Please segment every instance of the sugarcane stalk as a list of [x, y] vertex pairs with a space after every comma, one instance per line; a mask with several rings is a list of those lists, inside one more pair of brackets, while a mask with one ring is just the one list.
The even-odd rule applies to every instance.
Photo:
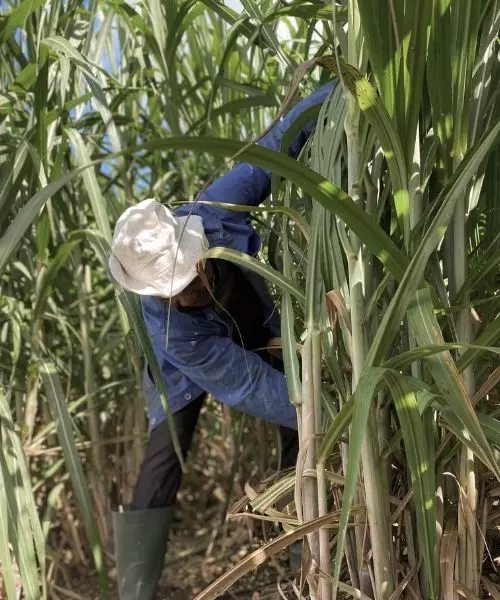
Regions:
[[[319, 207], [314, 205], [311, 223], [311, 238], [309, 247], [306, 286], [306, 335], [304, 343], [302, 358], [302, 438], [305, 449], [304, 470], [316, 469], [316, 440], [317, 432], [316, 403], [315, 398], [316, 388], [315, 381], [317, 377], [315, 371], [319, 370], [321, 364], [314, 364], [318, 354], [316, 347], [320, 342], [318, 317], [316, 309], [317, 269], [317, 240]], [[318, 516], [318, 508], [317, 485], [312, 477], [303, 477], [303, 501], [304, 521], [312, 520]], [[319, 541], [317, 531], [309, 535], [309, 541], [313, 562], [319, 563]]]
[[[361, 537], [361, 530], [357, 535], [360, 590], [368, 595], [375, 594], [376, 600], [383, 600], [389, 597], [394, 589], [394, 580], [392, 554], [390, 535], [390, 522], [387, 481], [379, 460], [379, 450], [377, 436], [374, 426], [376, 415], [372, 407], [372, 413], [362, 447], [361, 460], [364, 483], [364, 490], [372, 549], [374, 580], [374, 591], [365, 557], [364, 541]], [[352, 391], [355, 391], [361, 375], [366, 356], [367, 345], [364, 308], [365, 297], [363, 248], [357, 236], [350, 235], [351, 251], [348, 256], [351, 318], [352, 328]], [[359, 108], [356, 99], [349, 97], [345, 127], [347, 139], [348, 181], [348, 193], [361, 208], [364, 204], [363, 192], [359, 179], [361, 175], [360, 170], [359, 124], [360, 118]], [[352, 47], [353, 58], [357, 58], [356, 48]]]
[[[459, 457], [459, 481], [460, 485], [459, 498], [458, 524], [459, 536], [458, 555], [459, 573], [465, 586], [478, 596], [479, 592], [479, 565], [477, 561], [477, 520], [477, 491], [475, 461], [473, 452], [468, 448], [464, 446]], [[464, 195], [457, 202], [453, 219], [452, 240], [453, 250], [453, 284], [452, 295], [456, 295], [465, 282], [468, 269], [468, 258], [466, 248], [466, 219], [468, 195]], [[456, 330], [459, 343], [467, 344], [473, 341], [472, 327], [470, 309], [464, 308], [459, 311], [456, 322]], [[468, 367], [462, 374], [465, 387], [470, 399], [475, 394], [475, 381], [473, 367]], [[469, 295], [462, 300], [466, 306], [469, 301]]]

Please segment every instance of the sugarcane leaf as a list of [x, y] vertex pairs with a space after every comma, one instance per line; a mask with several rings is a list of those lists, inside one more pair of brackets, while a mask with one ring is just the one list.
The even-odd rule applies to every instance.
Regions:
[[440, 345], [433, 345], [421, 346], [412, 350], [407, 351], [384, 362], [384, 366], [390, 368], [398, 370], [403, 368], [420, 359], [435, 355], [439, 353], [456, 349], [474, 349], [480, 352], [488, 352], [496, 354], [500, 354], [500, 348], [496, 347], [491, 347], [474, 344], [466, 344], [444, 343]]
[[285, 290], [295, 297], [303, 304], [304, 302], [304, 295], [291, 280], [290, 281], [278, 272], [259, 260], [239, 251], [228, 248], [218, 247], [214, 247], [206, 251], [204, 256], [207, 258], [218, 258], [230, 261], [238, 265], [251, 270], [265, 278], [270, 283], [277, 286], [281, 289]]
[[[428, 357], [427, 361], [438, 389], [445, 403], [453, 410], [475, 445], [477, 455], [495, 474], [500, 480], [500, 469], [483, 432], [469, 398], [462, 379], [449, 352], [445, 352]], [[433, 310], [431, 295], [429, 289], [422, 289], [417, 291], [415, 298], [412, 302], [408, 311], [408, 318], [418, 344], [422, 346], [430, 344], [443, 344], [442, 334]]]
[[[15, 450], [10, 443], [3, 443], [0, 455], [0, 468], [2, 472], [2, 499], [7, 504], [8, 524], [8, 530], [7, 539], [11, 542], [15, 558], [19, 569], [25, 597], [29, 600], [39, 600], [40, 596], [36, 556], [32, 534], [30, 518], [25, 508], [22, 496], [23, 490]], [[11, 567], [13, 561], [9, 558], [7, 564], [7, 569]], [[2, 422], [2, 431], [4, 427]]]
[[426, 597], [437, 598], [439, 584], [437, 571], [436, 548], [437, 547], [434, 472], [435, 465], [431, 463], [424, 440], [426, 439], [424, 424], [420, 415], [416, 396], [407, 383], [405, 377], [394, 372], [387, 371], [384, 376], [384, 380], [393, 398], [401, 427], [405, 452], [411, 477], [417, 521], [418, 533], [417, 539], [421, 554], [427, 589]]
[[0, 237], [0, 274], [4, 271], [11, 256], [17, 246], [21, 241], [28, 228], [49, 199], [75, 177], [83, 172], [86, 167], [71, 171], [56, 181], [50, 183], [38, 192], [26, 203], [13, 220], [4, 234]]
[[62, 448], [66, 466], [70, 475], [75, 495], [91, 548], [95, 567], [99, 575], [100, 593], [103, 598], [107, 598], [107, 571], [104, 559], [100, 537], [94, 515], [92, 503], [81, 462], [77, 451], [72, 422], [66, 404], [66, 400], [59, 376], [53, 363], [47, 360], [42, 360], [40, 367], [42, 380], [52, 415], [57, 424], [57, 436]]
[[[7, 600], [16, 600], [16, 587], [15, 578], [9, 544], [9, 506], [8, 502], [4, 501], [0, 503], [0, 566], [6, 593], [7, 593]], [[0, 468], [0, 492], [3, 499], [7, 499], [6, 484], [4, 477], [5, 468]], [[0, 461], [3, 461], [3, 457], [0, 455]]]
[[456, 363], [458, 371], [462, 371], [474, 362], [481, 353], [483, 347], [488, 347], [496, 343], [500, 340], [500, 316], [488, 323], [481, 334], [477, 337], [475, 347], [466, 349], [458, 358]]
[[435, 216], [425, 234], [409, 265], [401, 282], [385, 313], [371, 346], [367, 358], [367, 365], [379, 364], [392, 343], [409, 304], [413, 299], [418, 288], [422, 286], [425, 270], [430, 257], [442, 239], [452, 217], [456, 201], [465, 188], [484, 158], [496, 142], [500, 131], [500, 118], [492, 128], [468, 154], [461, 163], [436, 202], [439, 207]]
[[45, 566], [46, 556], [44, 538], [41, 527], [35, 498], [31, 486], [31, 478], [26, 458], [21, 440], [16, 431], [5, 395], [0, 390], [0, 420], [3, 424], [5, 438], [11, 448], [16, 461], [16, 469], [20, 478], [19, 483], [17, 497], [18, 506], [20, 506], [23, 513], [27, 515], [29, 519], [31, 535], [32, 535], [41, 571], [41, 579], [45, 579]]
[[[268, 169], [284, 177], [305, 191], [328, 210], [333, 212], [348, 225], [387, 268], [395, 279], [401, 279], [409, 260], [397, 247], [391, 239], [370, 216], [360, 209], [346, 193], [323, 177], [290, 157], [278, 152], [254, 145], [245, 150], [239, 158]], [[121, 154], [142, 153], [148, 151], [178, 149], [209, 152], [218, 156], [233, 156], [244, 147], [244, 143], [231, 140], [206, 137], [202, 140], [185, 136], [156, 140], [125, 150]], [[119, 154], [109, 154], [105, 159], [110, 159]]]
[[[342, 500], [342, 506], [337, 543], [336, 558], [333, 577], [335, 581], [339, 581], [342, 559], [344, 552], [348, 522], [356, 491], [363, 443], [365, 438], [372, 401], [386, 371], [384, 368], [370, 366], [363, 369], [354, 396], [351, 431], [349, 442], [349, 451], [346, 472], [346, 478]], [[331, 433], [329, 443], [335, 436]], [[322, 453], [327, 449], [326, 445], [322, 449]]]
[[261, 206], [239, 205], [221, 202], [201, 201], [200, 200], [193, 202], [193, 205], [202, 204], [230, 210], [237, 212], [243, 212], [266, 213], [272, 214], [276, 213], [281, 214], [285, 214], [297, 224], [305, 238], [308, 242], [310, 232], [309, 231], [309, 225], [306, 219], [297, 211], [289, 207], [279, 206]]
[[68, 137], [72, 144], [76, 152], [76, 158], [82, 168], [83, 166], [82, 176], [97, 224], [99, 230], [110, 243], [112, 238], [109, 220], [109, 213], [107, 209], [106, 202], [102, 193], [88, 152], [82, 137], [79, 132], [70, 128], [67, 132]]
[[50, 263], [44, 277], [42, 282], [38, 288], [33, 316], [34, 321], [40, 319], [42, 315], [49, 297], [53, 290], [53, 286], [60, 271], [65, 265], [70, 256], [73, 249], [80, 241], [76, 239], [70, 239], [61, 245], [58, 249], [56, 255]]
[[341, 437], [348, 429], [352, 421], [354, 410], [354, 397], [351, 397], [345, 402], [340, 410], [332, 420], [325, 434], [318, 452], [318, 461], [323, 464], [327, 458], [331, 453]]
[[44, 0], [24, 0], [16, 6], [8, 13], [0, 24], [0, 44], [4, 44], [9, 37], [13, 34], [18, 27], [23, 27], [27, 19], [32, 13], [40, 8], [44, 5]]

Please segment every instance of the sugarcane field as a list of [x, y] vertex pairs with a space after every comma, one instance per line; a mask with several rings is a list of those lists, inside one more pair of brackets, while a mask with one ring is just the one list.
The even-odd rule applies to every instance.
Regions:
[[500, 600], [500, 0], [0, 0], [0, 600]]

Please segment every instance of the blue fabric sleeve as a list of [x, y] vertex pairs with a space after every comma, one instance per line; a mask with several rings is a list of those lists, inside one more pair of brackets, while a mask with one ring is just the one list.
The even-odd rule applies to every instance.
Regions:
[[166, 360], [197, 386], [215, 397], [219, 401], [253, 416], [262, 418], [271, 423], [297, 429], [296, 410], [290, 402], [285, 376], [265, 362], [254, 352], [246, 351], [227, 337], [206, 335], [193, 332], [188, 339], [184, 339], [180, 344], [171, 339], [166, 349], [164, 345], [155, 348], [156, 356], [162, 353]]
[[[197, 199], [243, 205], [257, 206], [264, 201], [270, 192], [271, 178], [271, 173], [264, 169], [248, 163], [240, 163], [231, 170], [211, 184]], [[316, 105], [319, 107], [326, 99], [333, 87], [335, 82], [330, 82], [311, 95], [302, 100], [274, 126], [258, 144], [274, 151], [279, 151], [283, 135], [287, 130], [303, 112]], [[315, 124], [315, 119], [304, 126], [290, 145], [287, 153], [295, 159], [305, 143]], [[228, 212], [232, 219], [240, 219], [245, 220], [249, 217], [247, 212], [238, 212], [200, 205], [197, 213], [202, 215], [206, 210], [215, 211], [222, 219]]]

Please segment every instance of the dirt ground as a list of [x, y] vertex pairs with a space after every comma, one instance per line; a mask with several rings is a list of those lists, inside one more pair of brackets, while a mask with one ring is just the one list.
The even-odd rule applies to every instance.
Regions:
[[[185, 537], [181, 531], [172, 540], [171, 548], [173, 552], [169, 561], [167, 556], [167, 564], [163, 574], [160, 595], [161, 600], [187, 600], [193, 598], [212, 582], [254, 550], [258, 548], [263, 536], [251, 532], [244, 523], [234, 521], [227, 529], [224, 535], [206, 552], [205, 539], [201, 535], [198, 539], [200, 546], [199, 551], [184, 558]], [[288, 554], [284, 552], [253, 571], [234, 584], [221, 598], [244, 600], [274, 600], [280, 598], [276, 583], [281, 580], [285, 588], [288, 574]], [[196, 537], [192, 543], [196, 548]]]

